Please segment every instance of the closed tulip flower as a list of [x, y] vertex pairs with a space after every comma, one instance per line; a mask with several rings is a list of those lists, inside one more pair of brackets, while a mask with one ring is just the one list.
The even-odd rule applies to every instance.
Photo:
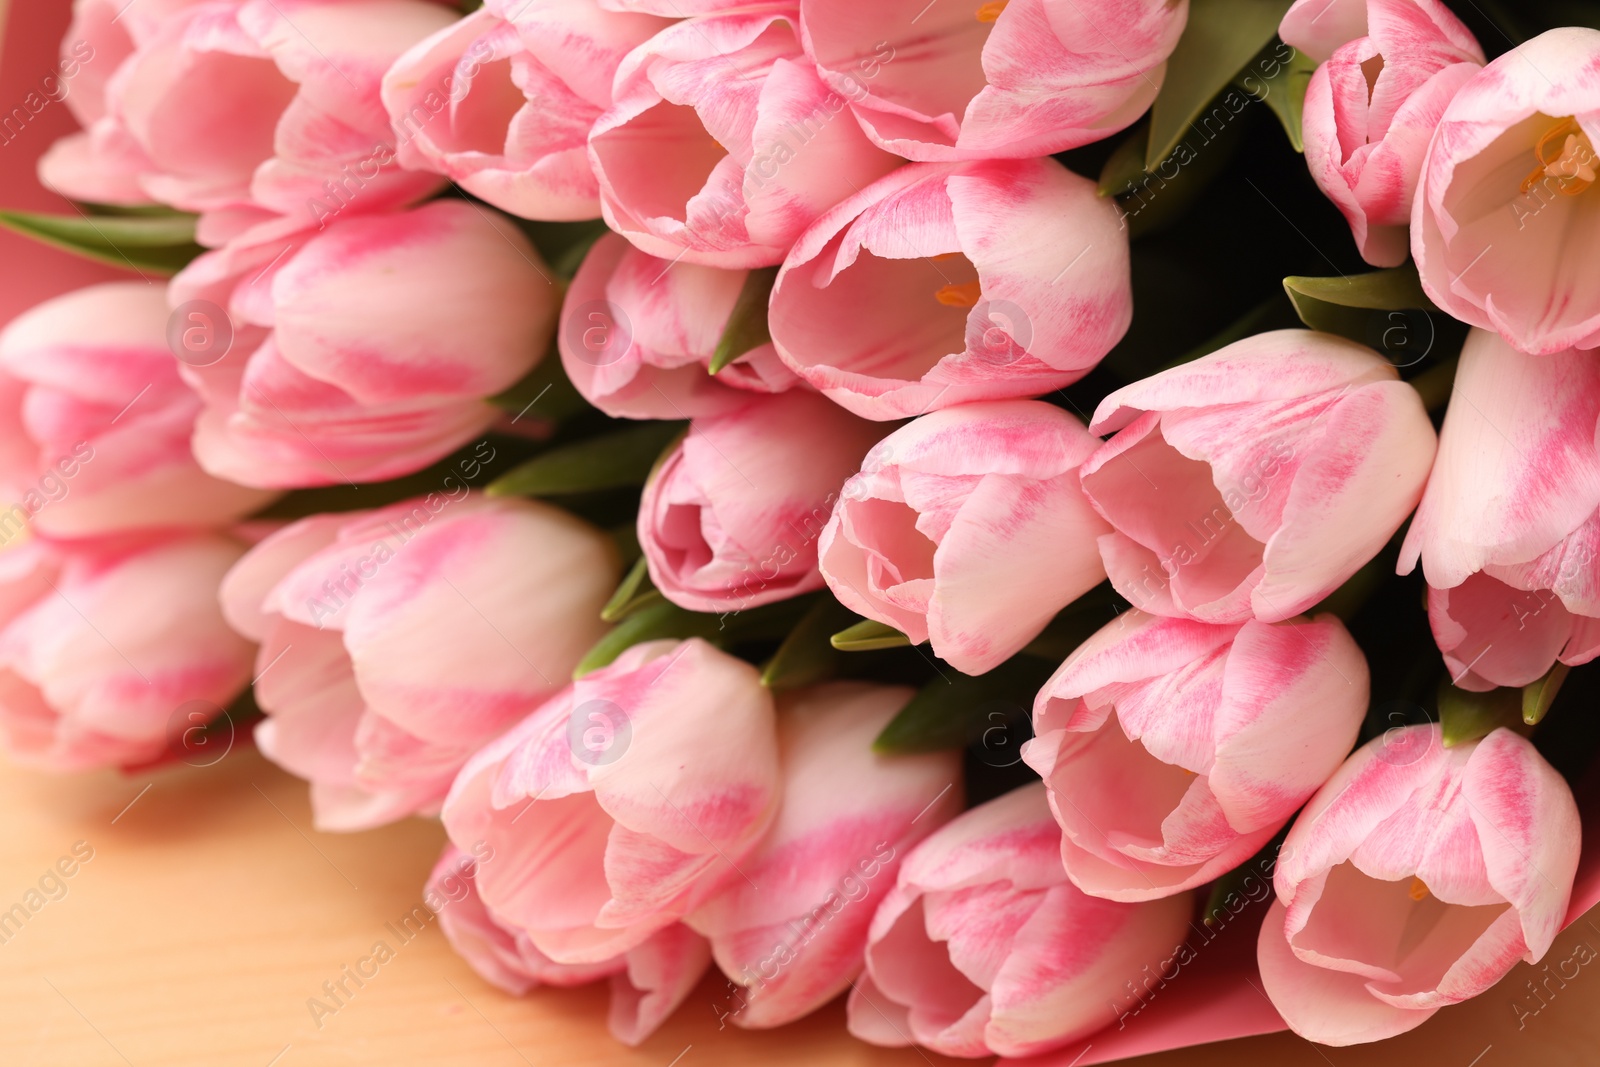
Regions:
[[1088, 896], [1068, 882], [1059, 863], [1059, 829], [1051, 818], [1042, 785], [1034, 783], [964, 813], [921, 843], [902, 863], [895, 886], [881, 904], [871, 923], [864, 976], [857, 982], [848, 1002], [849, 1029], [854, 1036], [878, 1045], [901, 1046], [915, 1042], [951, 1057], [1026, 1056], [1051, 1050], [1117, 1021], [1115, 1001], [1146, 967], [1159, 969], [1185, 937], [1193, 901], [1185, 895], [1131, 905]]
[[595, 122], [588, 145], [606, 223], [645, 252], [668, 259], [733, 269], [777, 265], [803, 229], [826, 210], [897, 165], [899, 160], [872, 145], [848, 113], [845, 100], [823, 83], [799, 46], [791, 6], [771, 4], [737, 12], [707, 16], [672, 25], [628, 55], [616, 74], [613, 106]]
[[1588, 283], [1590, 245], [1569, 237], [1591, 227], [1598, 166], [1594, 140], [1600, 136], [1600, 85], [1591, 75], [1600, 57], [1600, 30], [1571, 27], [1548, 31], [1494, 60], [1460, 89], [1440, 118], [1421, 174], [1411, 228], [1411, 247], [1425, 291], [1444, 311], [1472, 325], [1499, 332], [1515, 349], [1537, 355], [1600, 347], [1600, 290]]
[[1600, 454], [1594, 437], [1600, 421], [1600, 370], [1594, 353], [1569, 351], [1538, 358], [1523, 355], [1494, 333], [1474, 329], [1464, 345], [1433, 471], [1401, 553], [1400, 570], [1407, 574], [1420, 560], [1429, 585], [1429, 619], [1456, 686], [1471, 690], [1525, 685], [1544, 675], [1557, 660], [1574, 666], [1600, 654], [1600, 592], [1595, 583], [1597, 550], [1600, 546]]
[[588, 252], [566, 293], [557, 340], [566, 375], [589, 403], [614, 417], [641, 419], [679, 419], [724, 413], [749, 401], [751, 393], [779, 393], [798, 384], [799, 378], [782, 363], [769, 340], [739, 355], [713, 376], [708, 369], [749, 277], [749, 272], [663, 260], [638, 250], [617, 234], [607, 233]]
[[860, 122], [878, 144], [912, 160], [948, 160], [1045, 156], [1105, 138], [1135, 121], [1150, 105], [1163, 81], [1166, 60], [1186, 26], [1187, 0], [1020, 0], [927, 6], [920, 0], [880, 0], [869, 5], [853, 5], [842, 0], [800, 0], [800, 20], [807, 48], [829, 84], [849, 98]]
[[[681, 924], [666, 927], [629, 952], [611, 960], [586, 965], [558, 964], [544, 956], [523, 935], [499, 923], [477, 894], [475, 881], [479, 860], [448, 843], [425, 886], [423, 902], [438, 915], [439, 923], [451, 945], [485, 981], [517, 997], [539, 986], [571, 987], [609, 978], [611, 993], [608, 1026], [613, 1037], [630, 1046], [643, 1042], [670, 1016], [694, 988], [710, 964], [710, 952], [705, 940]], [[493, 852], [483, 848], [485, 865], [493, 861]]]
[[620, 576], [614, 547], [605, 535], [553, 507], [519, 500], [492, 500], [461, 492], [432, 494], [375, 511], [309, 517], [270, 535], [232, 570], [222, 588], [223, 607], [233, 628], [261, 642], [256, 697], [268, 717], [257, 729], [257, 743], [268, 757], [309, 782], [317, 827], [337, 831], [369, 828], [416, 813], [436, 813], [456, 772], [474, 751], [506, 729], [566, 683], [572, 668], [604, 630], [598, 614]]
[[688, 923], [709, 937], [718, 966], [738, 986], [737, 1003], [718, 1013], [743, 1028], [771, 1028], [809, 1014], [848, 988], [861, 971], [871, 917], [893, 885], [901, 861], [914, 845], [960, 812], [962, 796], [960, 757], [956, 752], [885, 756], [872, 752], [873, 740], [912, 696], [911, 689], [840, 681], [795, 693], [779, 701], [779, 742], [783, 791], [777, 818], [761, 845], [741, 866], [750, 881], [738, 880], [692, 915]]
[[0, 493], [4, 493], [0, 532], [13, 536], [26, 521], [36, 531], [55, 536], [82, 537], [135, 529], [222, 524], [266, 504], [272, 495], [211, 477], [196, 463], [189, 443], [202, 402], [181, 380], [167, 338], [169, 313], [163, 291], [142, 282], [95, 285], [45, 302], [13, 320], [0, 335]]
[[636, 526], [654, 586], [672, 602], [695, 612], [729, 612], [786, 599], [824, 586], [817, 562], [818, 542], [841, 488], [882, 433], [881, 425], [858, 419], [816, 393], [800, 390], [753, 399], [728, 414], [693, 421], [686, 436], [657, 465], [643, 492]]
[[1071, 414], [1038, 401], [1002, 401], [964, 405], [921, 417], [891, 434], [869, 452], [862, 470], [846, 483], [819, 544], [820, 567], [832, 592], [849, 609], [898, 629], [916, 643], [930, 641], [933, 652], [961, 671], [978, 675], [1000, 664], [1038, 635], [1057, 612], [1105, 578], [1094, 541], [1108, 529], [1085, 500], [1076, 471], [1099, 443]]
[[154, 200], [192, 211], [230, 210], [248, 205], [320, 223], [357, 203], [359, 210], [379, 210], [418, 198], [438, 186], [437, 177], [400, 170], [378, 88], [385, 69], [409, 47], [453, 20], [449, 8], [431, 0], [228, 0], [184, 5], [163, 0], [120, 31], [121, 9], [108, 21], [103, 0], [79, 0], [78, 23], [117, 69], [77, 110], [91, 130], [63, 142], [41, 161], [41, 177], [67, 195], [93, 200], [110, 190], [120, 202], [132, 201], [132, 185]]
[[1280, 850], [1274, 877], [1277, 899], [1262, 924], [1257, 953], [1264, 990], [1292, 1030], [1321, 1044], [1343, 1045], [1380, 1040], [1419, 1026], [1440, 1008], [1485, 993], [1520, 961], [1535, 962], [1545, 954], [1564, 922], [1580, 850], [1579, 816], [1571, 791], [1528, 741], [1502, 728], [1473, 743], [1444, 748], [1437, 724], [1395, 730], [1357, 750], [1301, 813]]
[[813, 386], [864, 418], [897, 419], [973, 401], [1038, 395], [1065, 386], [1086, 375], [1124, 334], [1133, 315], [1127, 235], [1114, 202], [1096, 195], [1094, 184], [1050, 159], [908, 166], [863, 189], [818, 220], [791, 249], [772, 292], [769, 322], [771, 335], [784, 362]]
[[684, 642], [656, 641], [634, 646], [610, 665], [583, 676], [472, 757], [462, 769], [443, 807], [444, 827], [459, 848], [485, 842], [496, 856], [477, 871], [477, 890], [499, 923], [519, 930], [542, 955], [564, 964], [594, 964], [633, 950], [745, 874], [741, 865], [771, 824], [780, 795], [776, 722], [771, 694], [761, 685], [755, 668], [695, 638]]
[[[555, 318], [559, 293], [530, 243], [506, 218], [459, 200], [440, 200], [410, 211], [344, 219], [307, 239], [287, 238], [279, 258], [258, 271], [238, 268], [252, 261], [228, 248], [196, 261], [173, 281], [171, 300], [180, 306], [192, 298], [226, 299], [237, 337], [225, 354], [184, 361], [183, 373], [207, 402], [195, 433], [194, 453], [208, 472], [249, 486], [284, 488], [391, 479], [423, 468], [484, 432], [500, 415], [485, 399], [519, 381], [543, 355]], [[254, 257], [274, 246], [268, 242], [251, 251]]]
[[1026, 744], [1022, 758], [1045, 778], [1053, 810], [1064, 831], [1061, 855], [1069, 878], [1084, 892], [1117, 900], [1143, 900], [1170, 895], [1209, 882], [1244, 862], [1261, 849], [1339, 766], [1354, 743], [1368, 703], [1368, 671], [1364, 656], [1340, 622], [1331, 615], [1274, 624], [1251, 621], [1229, 627], [1154, 616], [1126, 610], [1070, 656], [1041, 690], [1034, 706], [1035, 739]]
[[1112, 393], [1096, 408], [1092, 432], [1120, 431], [1082, 465], [1083, 490], [1113, 528], [1099, 543], [1107, 572], [1117, 592], [1145, 611], [1218, 623], [1287, 620], [1322, 600], [1377, 553], [1416, 506], [1436, 448], [1435, 434], [1419, 397], [1376, 352], [1342, 338], [1301, 329], [1261, 333]]
[[243, 543], [220, 532], [112, 538], [59, 542], [9, 536], [0, 558], [0, 745], [18, 762], [61, 771], [142, 764], [162, 759], [173, 747], [175, 721], [185, 729], [219, 714], [250, 681], [253, 645], [227, 628], [217, 602], [219, 582], [246, 549]]
[[[1455, 93], [1482, 68], [1484, 56], [1474, 37], [1439, 0], [1359, 0], [1361, 31], [1347, 42], [1341, 42], [1311, 78], [1304, 103], [1303, 126], [1306, 159], [1314, 181], [1346, 217], [1365, 261], [1388, 268], [1403, 263], [1409, 255], [1408, 224], [1422, 163], [1435, 127]], [[1331, 0], [1299, 0], [1285, 17], [1281, 32], [1287, 42], [1312, 55], [1323, 42], [1316, 22], [1324, 16]]]
[[383, 98], [395, 131], [399, 160], [408, 167], [445, 174], [468, 192], [512, 214], [531, 219], [567, 220], [599, 217], [599, 190], [586, 155], [589, 127], [611, 103], [611, 82], [624, 56], [669, 23], [657, 17], [604, 10], [592, 0], [487, 0], [483, 7], [417, 44], [394, 64], [383, 78]]

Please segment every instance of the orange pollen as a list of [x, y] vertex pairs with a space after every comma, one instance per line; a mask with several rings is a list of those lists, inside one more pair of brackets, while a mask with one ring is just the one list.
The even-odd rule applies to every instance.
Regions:
[[996, 21], [1007, 5], [1008, 0], [990, 0], [977, 7], [975, 14], [976, 20], [982, 23], [992, 23]]
[[981, 297], [981, 289], [978, 280], [965, 283], [944, 285], [935, 292], [935, 298], [941, 304], [948, 307], [963, 308], [970, 308], [976, 305]]
[[1525, 195], [1537, 184], [1546, 183], [1563, 195], [1579, 195], [1597, 181], [1597, 158], [1591, 142], [1572, 116], [1559, 121], [1543, 134], [1533, 149], [1538, 164], [1521, 183], [1520, 190]]
[[1418, 877], [1414, 877], [1409, 889], [1408, 894], [1413, 901], [1420, 902], [1429, 895], [1429, 891], [1425, 883]]

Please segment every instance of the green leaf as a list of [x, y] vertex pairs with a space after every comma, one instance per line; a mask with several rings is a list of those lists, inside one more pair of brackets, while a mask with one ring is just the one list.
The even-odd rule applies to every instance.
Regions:
[[874, 620], [863, 620], [831, 636], [830, 641], [833, 648], [842, 651], [868, 651], [907, 646], [912, 644], [906, 635], [895, 629]]
[[548, 496], [638, 486], [644, 484], [658, 458], [684, 433], [686, 423], [669, 421], [650, 421], [550, 450], [525, 463], [489, 485], [486, 492], [492, 496]]
[[831, 596], [823, 596], [800, 620], [762, 669], [761, 683], [771, 689], [788, 689], [814, 684], [832, 677], [836, 673], [841, 652], [832, 645], [830, 636], [856, 616]]
[[194, 241], [196, 216], [190, 214], [73, 216], [0, 211], [0, 225], [26, 236], [87, 258], [137, 272], [144, 271], [166, 275], [174, 274], [205, 250]]
[[778, 268], [770, 267], [748, 271], [732, 312], [715, 349], [708, 368], [713, 376], [741, 356], [771, 341], [767, 320], [767, 309], [771, 291], [775, 282]]
[[1291, 55], [1287, 60], [1278, 60], [1276, 56], [1268, 57], [1263, 67], [1261, 60], [1233, 82], [1266, 104], [1277, 115], [1295, 151], [1304, 153], [1302, 126], [1303, 105], [1308, 83], [1318, 64], [1296, 50], [1290, 49]]
[[1545, 676], [1523, 687], [1521, 706], [1523, 722], [1528, 725], [1537, 725], [1549, 710], [1560, 690], [1571, 668], [1567, 665], [1558, 661], [1550, 669]]
[[1171, 155], [1191, 129], [1206, 135], [1194, 123], [1212, 102], [1272, 39], [1292, 0], [1191, 0], [1187, 25], [1167, 65], [1164, 81], [1151, 109], [1151, 133], [1146, 155], [1147, 170]]
[[643, 607], [662, 597], [649, 580], [647, 561], [641, 556], [631, 568], [600, 613], [603, 621], [615, 623], [627, 617]]
[[1030, 656], [1016, 656], [983, 675], [974, 677], [954, 672], [925, 684], [874, 740], [874, 750], [881, 753], [922, 752], [961, 748], [979, 740], [1001, 720], [1029, 712], [1037, 693], [1055, 669], [1051, 662]]
[[1149, 123], [1139, 123], [1113, 151], [1103, 166], [1097, 182], [1097, 193], [1101, 198], [1124, 195], [1146, 175], [1145, 157], [1149, 134]]
[[1446, 683], [1441, 683], [1438, 696], [1438, 708], [1444, 746], [1450, 747], [1474, 741], [1503, 726], [1513, 727], [1521, 724], [1521, 699], [1518, 689], [1500, 688], [1481, 693], [1462, 690]]
[[[1291, 276], [1284, 279], [1283, 286], [1301, 320], [1310, 328], [1340, 335], [1370, 345], [1380, 342], [1388, 320], [1400, 312], [1413, 310], [1438, 311], [1422, 289], [1415, 267], [1409, 264], [1401, 267], [1341, 277], [1315, 277]], [[1406, 326], [1402, 315], [1396, 327]], [[1374, 315], [1385, 311], [1390, 315]]]
[[577, 678], [612, 663], [626, 650], [636, 644], [659, 639], [686, 639], [692, 637], [713, 638], [719, 636], [721, 629], [719, 617], [715, 615], [690, 612], [662, 598], [640, 607], [599, 640], [585, 655], [574, 670], [573, 677]]

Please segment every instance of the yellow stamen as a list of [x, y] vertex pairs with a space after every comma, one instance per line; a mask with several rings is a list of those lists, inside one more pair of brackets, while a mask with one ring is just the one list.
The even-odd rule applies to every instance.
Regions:
[[1528, 194], [1536, 184], [1545, 183], [1564, 195], [1579, 195], [1597, 181], [1597, 157], [1590, 141], [1572, 116], [1559, 121], [1544, 133], [1533, 148], [1538, 164], [1521, 183], [1521, 193]]
[[1414, 877], [1409, 890], [1409, 895], [1412, 900], [1419, 902], [1426, 898], [1429, 894], [1429, 890], [1423, 881], [1418, 877]]
[[989, 0], [978, 7], [975, 14], [976, 20], [982, 23], [994, 23], [1008, 4], [1008, 0]]
[[935, 292], [935, 298], [941, 304], [948, 307], [963, 308], [970, 308], [976, 305], [981, 297], [981, 289], [978, 280], [965, 283], [944, 285]]

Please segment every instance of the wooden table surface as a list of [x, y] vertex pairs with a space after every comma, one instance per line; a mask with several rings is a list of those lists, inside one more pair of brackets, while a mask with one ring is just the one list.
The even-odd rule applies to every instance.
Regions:
[[[432, 924], [407, 944], [334, 1015], [315, 1020], [306, 1002], [381, 939], [397, 945], [387, 926], [420, 905], [421, 885], [443, 841], [438, 824], [419, 820], [356, 836], [313, 833], [305, 789], [242, 743], [223, 762], [205, 769], [182, 767], [131, 777], [110, 773], [57, 777], [0, 765], [0, 913], [21, 902], [44, 901], [21, 929], [0, 944], [0, 1067], [307, 1067], [356, 1064], [575, 1067], [719, 1067], [723, 1065], [902, 1067], [952, 1063], [918, 1051], [873, 1049], [846, 1036], [840, 1003], [775, 1033], [717, 1029], [715, 1010], [725, 993], [709, 978], [659, 1033], [637, 1050], [616, 1045], [604, 1032], [606, 989], [545, 990], [518, 1000], [489, 987], [456, 958]], [[1383, 1045], [1324, 1050], [1284, 1034], [1208, 1046], [1129, 1062], [1176, 1067], [1426, 1064], [1463, 1067], [1594, 1062], [1600, 1025], [1600, 968], [1584, 968], [1519, 1028], [1515, 1004], [1536, 1004], [1526, 984], [1535, 971], [1521, 966], [1494, 990], [1470, 1004], [1443, 1011], [1419, 1030]], [[17, 29], [25, 14], [34, 40], [8, 34], [0, 80], [6, 112], [52, 68], [68, 0], [27, 0], [8, 21], [7, 0], [0, 0], [0, 27]], [[95, 270], [0, 234], [1, 311], [22, 307], [64, 287], [95, 281]], [[65, 108], [56, 105], [0, 150], [0, 206], [59, 211], [29, 178], [36, 155], [72, 123]], [[1600, 920], [1594, 912], [1558, 937], [1549, 960], [1568, 960], [1580, 938], [1600, 949]], [[93, 856], [59, 882], [47, 874], [75, 851]]]
[[[880, 1051], [847, 1037], [839, 1003], [797, 1024], [766, 1034], [718, 1028], [714, 1009], [722, 992], [708, 979], [660, 1032], [638, 1049], [625, 1049], [606, 1036], [604, 985], [510, 997], [483, 983], [453, 954], [434, 924], [402, 946], [385, 926], [419, 906], [421, 886], [443, 840], [438, 824], [420, 819], [361, 835], [327, 835], [311, 831], [306, 789], [243, 743], [218, 765], [125, 776], [111, 772], [59, 777], [0, 765], [0, 909], [18, 903], [63, 856], [93, 851], [38, 912], [0, 948], [0, 1062], [8, 1067], [304, 1067], [361, 1064], [713, 1067], [732, 1065], [895, 1067], [953, 1063], [915, 1050]], [[1167, 1066], [1436, 1064], [1451, 1067], [1592, 1063], [1600, 1036], [1600, 968], [1585, 968], [1519, 1031], [1513, 1002], [1528, 999], [1529, 967], [1519, 967], [1499, 987], [1472, 1003], [1443, 1011], [1421, 1029], [1383, 1045], [1324, 1050], [1284, 1034], [1208, 1046], [1129, 1062]], [[395, 955], [339, 1012], [316, 1023], [306, 1001], [381, 939], [395, 947]], [[1559, 936], [1549, 959], [1567, 959], [1580, 937], [1600, 948], [1600, 932], [1583, 920]]]

